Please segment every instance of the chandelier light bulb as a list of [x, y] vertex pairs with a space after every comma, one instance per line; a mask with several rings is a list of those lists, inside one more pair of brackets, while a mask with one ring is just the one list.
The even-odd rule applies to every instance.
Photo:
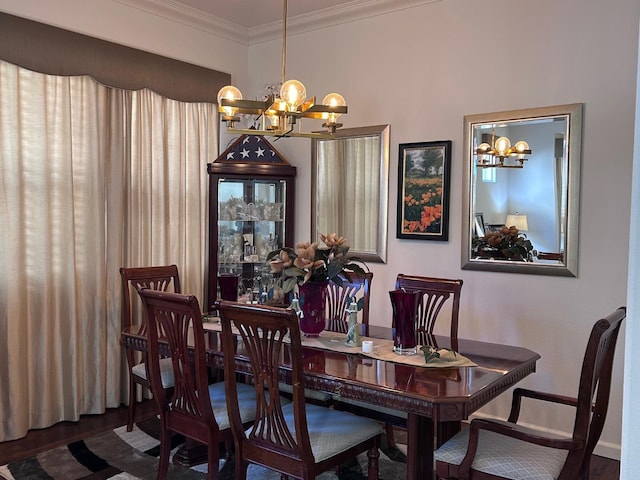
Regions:
[[238, 109], [237, 107], [225, 106], [224, 107], [220, 104], [222, 99], [231, 100], [242, 100], [242, 95], [240, 91], [237, 87], [231, 85], [227, 85], [220, 89], [217, 95], [217, 102], [219, 107], [219, 111], [224, 113], [227, 116], [233, 117], [237, 113]]
[[[324, 97], [322, 104], [331, 107], [342, 107], [346, 106], [346, 102], [343, 96], [338, 93], [330, 93]], [[341, 113], [332, 112], [328, 112], [322, 116], [326, 119], [331, 123], [336, 123], [337, 119], [341, 116]]]
[[306, 89], [300, 81], [294, 80], [289, 80], [284, 82], [280, 91], [280, 96], [287, 106], [287, 111], [293, 112], [296, 111], [299, 106], [303, 104], [306, 99]]
[[486, 143], [481, 143], [477, 148], [477, 152], [481, 154], [483, 154], [487, 152], [491, 149], [491, 147], [488, 143], [484, 142]]
[[527, 142], [523, 141], [519, 141], [515, 144], [514, 148], [516, 152], [516, 153], [521, 154], [529, 153], [530, 148]]
[[495, 144], [495, 148], [498, 156], [505, 156], [508, 154], [507, 152], [511, 146], [510, 140], [506, 137], [501, 137], [496, 140]]
[[270, 122], [271, 126], [271, 128], [275, 130], [279, 128], [280, 126], [280, 118], [277, 110], [270, 109], [265, 112], [266, 115]]

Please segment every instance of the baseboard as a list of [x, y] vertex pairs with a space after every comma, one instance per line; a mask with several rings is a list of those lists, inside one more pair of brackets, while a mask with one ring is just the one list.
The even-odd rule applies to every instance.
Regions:
[[[615, 460], [620, 461], [621, 455], [621, 444], [618, 444], [609, 442], [599, 441], [593, 453], [596, 455]], [[568, 432], [545, 428], [538, 425], [525, 423], [521, 423], [521, 425], [554, 435], [567, 436], [571, 434]], [[496, 420], [504, 420], [504, 418], [483, 414], [473, 414], [470, 418], [482, 418]]]

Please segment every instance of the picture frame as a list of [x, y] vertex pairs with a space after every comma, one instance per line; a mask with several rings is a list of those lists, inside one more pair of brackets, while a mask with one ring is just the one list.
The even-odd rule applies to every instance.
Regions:
[[448, 229], [451, 167], [451, 140], [419, 142], [399, 144], [398, 171], [397, 238], [442, 241], [448, 241]]

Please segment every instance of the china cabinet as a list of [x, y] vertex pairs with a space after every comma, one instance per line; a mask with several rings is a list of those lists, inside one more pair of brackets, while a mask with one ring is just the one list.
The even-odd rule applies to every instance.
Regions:
[[238, 300], [245, 302], [264, 302], [272, 277], [266, 264], [266, 258], [269, 252], [285, 245], [293, 245], [293, 223], [296, 167], [290, 165], [263, 136], [242, 135], [233, 142], [216, 160], [208, 164], [209, 184], [209, 268], [207, 305], [211, 310], [216, 299], [220, 298], [219, 280], [221, 276], [238, 275]]

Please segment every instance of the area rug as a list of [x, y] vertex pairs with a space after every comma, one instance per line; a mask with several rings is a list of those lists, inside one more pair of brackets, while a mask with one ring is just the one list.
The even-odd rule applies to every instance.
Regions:
[[[11, 463], [0, 467], [0, 479], [7, 480], [155, 480], [157, 471], [159, 448], [157, 434], [152, 427], [142, 429], [137, 426], [129, 433], [124, 426], [113, 430], [39, 454], [33, 457]], [[399, 445], [400, 451], [390, 451], [388, 455], [381, 453], [379, 479], [390, 480], [406, 477], [406, 465], [403, 454], [406, 450], [403, 445]], [[206, 478], [206, 464], [188, 468], [183, 468], [170, 464], [168, 478], [172, 480], [201, 480]], [[366, 454], [361, 454], [354, 462], [341, 466], [340, 473], [340, 480], [366, 480]], [[252, 480], [280, 480], [280, 474], [251, 464], [248, 471], [248, 478]], [[233, 460], [225, 463], [223, 459], [220, 463], [220, 480], [231, 480], [235, 478]], [[336, 472], [330, 471], [318, 476], [318, 480], [337, 480]], [[173, 452], [179, 447], [184, 438], [179, 436], [174, 437]]]

